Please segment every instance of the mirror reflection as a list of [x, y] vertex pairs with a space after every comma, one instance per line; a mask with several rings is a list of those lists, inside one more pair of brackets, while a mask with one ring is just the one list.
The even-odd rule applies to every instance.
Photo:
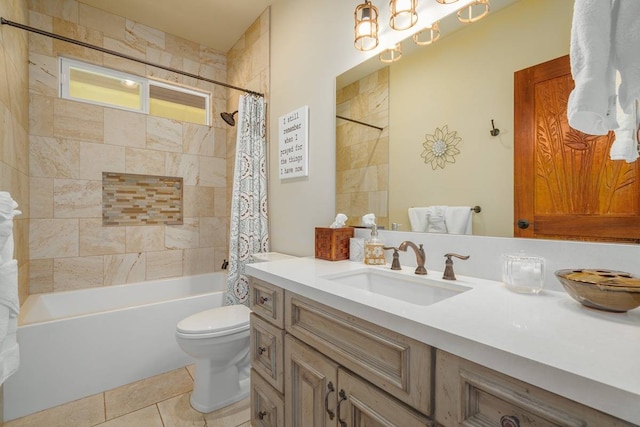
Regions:
[[514, 72], [568, 54], [573, 3], [550, 0], [512, 0], [500, 3], [501, 9], [496, 11], [492, 0], [492, 12], [482, 20], [453, 31], [448, 17], [439, 24], [443, 35], [437, 43], [408, 51], [411, 40], [404, 41], [402, 60], [385, 67], [375, 64], [375, 58], [337, 77], [336, 110], [338, 115], [378, 126], [383, 130], [336, 118], [336, 209], [349, 217], [348, 225], [359, 225], [361, 215], [372, 212], [376, 214], [378, 224], [389, 229], [397, 222], [399, 230], [412, 231], [409, 208], [448, 206], [453, 207], [482, 207], [481, 213], [470, 212], [472, 235], [513, 237], [514, 216], [513, 163]]

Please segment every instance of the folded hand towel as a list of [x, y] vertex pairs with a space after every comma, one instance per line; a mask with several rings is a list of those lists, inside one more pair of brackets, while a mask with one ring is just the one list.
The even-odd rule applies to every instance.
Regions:
[[427, 226], [426, 231], [433, 233], [447, 233], [447, 228], [445, 220], [445, 214], [447, 207], [445, 206], [431, 206], [427, 208], [426, 216], [427, 220]]
[[427, 227], [427, 207], [415, 207], [408, 209], [408, 214], [409, 220], [411, 227], [411, 231], [418, 232], [425, 232]]
[[451, 234], [461, 234], [472, 235], [472, 210], [470, 206], [466, 206], [452, 207], [450, 206], [446, 208], [445, 215], [445, 220], [448, 232]]
[[617, 127], [615, 120], [615, 74], [612, 60], [614, 55], [611, 42], [611, 34], [612, 0], [575, 0], [571, 34], [570, 55], [572, 76], [575, 82], [575, 87], [570, 95], [568, 105], [568, 117], [570, 126], [583, 132], [594, 135], [606, 135], [608, 131]]

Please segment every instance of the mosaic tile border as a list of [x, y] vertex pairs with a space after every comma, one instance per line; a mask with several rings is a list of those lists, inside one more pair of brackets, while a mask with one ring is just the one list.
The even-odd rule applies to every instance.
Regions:
[[102, 172], [102, 210], [103, 226], [128, 226], [165, 224], [170, 225], [183, 225], [183, 178], [179, 177], [158, 176], [111, 172]]

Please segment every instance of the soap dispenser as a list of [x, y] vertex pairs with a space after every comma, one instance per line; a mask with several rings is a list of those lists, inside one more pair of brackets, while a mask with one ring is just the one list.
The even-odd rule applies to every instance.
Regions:
[[376, 224], [372, 224], [371, 229], [371, 237], [365, 242], [364, 259], [364, 263], [370, 265], [385, 265], [386, 262], [383, 242], [378, 238], [377, 228]]

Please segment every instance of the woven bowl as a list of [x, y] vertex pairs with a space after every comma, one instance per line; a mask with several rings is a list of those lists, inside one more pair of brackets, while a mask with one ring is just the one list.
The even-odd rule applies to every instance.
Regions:
[[567, 269], [554, 272], [556, 276], [571, 297], [585, 306], [611, 312], [625, 312], [640, 306], [640, 278], [625, 272], [601, 269]]

